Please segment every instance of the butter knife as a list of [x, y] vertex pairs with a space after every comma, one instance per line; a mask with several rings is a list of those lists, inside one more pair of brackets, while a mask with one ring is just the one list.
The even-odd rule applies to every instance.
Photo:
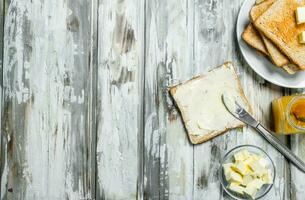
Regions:
[[255, 119], [241, 106], [243, 104], [237, 100], [239, 99], [224, 93], [222, 96], [222, 100], [225, 106], [230, 113], [235, 117], [246, 124], [247, 124], [252, 127], [258, 132], [275, 148], [292, 163], [298, 168], [302, 171], [305, 172], [305, 163], [299, 158], [284, 144], [276, 137], [273, 135], [275, 134], [268, 130]]

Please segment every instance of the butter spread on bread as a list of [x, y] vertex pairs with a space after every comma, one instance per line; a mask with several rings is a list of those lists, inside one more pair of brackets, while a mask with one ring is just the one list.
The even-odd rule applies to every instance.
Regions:
[[196, 77], [184, 83], [178, 85], [171, 88], [170, 92], [174, 99], [180, 111], [191, 142], [197, 144], [213, 138], [220, 134], [225, 132], [230, 129], [243, 126], [243, 123], [236, 119], [226, 110], [221, 97], [224, 92], [239, 97], [245, 108], [251, 110], [245, 97], [238, 78], [235, 72], [235, 70], [232, 64], [228, 62], [204, 75]]

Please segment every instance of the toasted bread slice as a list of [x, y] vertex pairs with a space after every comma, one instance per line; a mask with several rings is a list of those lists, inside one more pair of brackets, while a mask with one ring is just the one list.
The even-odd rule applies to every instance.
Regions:
[[259, 4], [252, 7], [250, 11], [250, 18], [252, 22], [254, 21], [264, 13], [276, 0], [267, 0]]
[[299, 43], [298, 36], [301, 32], [301, 31], [305, 31], [305, 25], [297, 25], [295, 17], [295, 11], [297, 7], [305, 5], [305, 1], [303, 0], [299, 1], [295, 0], [278, 0], [264, 13], [254, 22], [256, 28], [260, 31], [269, 39], [294, 63], [299, 67], [304, 70], [305, 68], [305, 45]]
[[285, 64], [282, 68], [288, 73], [291, 74], [291, 75], [296, 73], [296, 72], [300, 71], [300, 68], [294, 64], [290, 63], [286, 65]]
[[260, 52], [265, 55], [268, 55], [268, 52], [258, 32], [257, 32], [251, 22], [246, 28], [242, 34], [242, 37], [244, 41], [252, 47], [254, 48]]
[[222, 102], [222, 94], [224, 93], [233, 95], [238, 98], [245, 108], [251, 112], [252, 111], [243, 91], [238, 77], [233, 66], [229, 61], [221, 66], [209, 72], [205, 75], [198, 76], [184, 83], [174, 86], [170, 88], [170, 93], [174, 99], [179, 109], [190, 140], [194, 144], [205, 142], [231, 129], [244, 126], [244, 124], [229, 113]]
[[263, 41], [269, 54], [269, 56], [271, 60], [276, 66], [281, 67], [282, 67], [290, 63], [289, 59], [273, 44], [270, 40], [261, 33], [260, 32]]
[[[260, 33], [263, 41], [267, 50], [272, 61], [276, 66], [281, 67], [288, 64], [290, 62], [286, 56], [268, 39], [262, 34]], [[267, 10], [276, 0], [268, 0], [258, 5], [253, 7], [250, 12], [250, 17], [253, 22]]]
[[[269, 55], [268, 51], [263, 41], [262, 40], [261, 36], [255, 28], [252, 23], [250, 23], [243, 32], [242, 37], [246, 43], [257, 50], [265, 55]], [[266, 10], [275, 0], [267, 0], [263, 2], [260, 2], [259, 5], [253, 7], [251, 10], [250, 18], [251, 16], [253, 16], [256, 18], [262, 14], [262, 12]]]

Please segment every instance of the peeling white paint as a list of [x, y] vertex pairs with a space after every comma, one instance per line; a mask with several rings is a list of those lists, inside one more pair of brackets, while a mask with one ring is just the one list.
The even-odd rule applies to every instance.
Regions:
[[[265, 82], [252, 72], [246, 71], [237, 58], [235, 45], [234, 27], [237, 11], [242, 1], [230, 2], [212, 0], [207, 2], [194, 2], [190, 0], [168, 1], [146, 1], [146, 21], [145, 106], [145, 161], [152, 160], [146, 163], [144, 183], [155, 198], [166, 199], [201, 199], [206, 196], [223, 199], [218, 180], [215, 173], [221, 156], [229, 149], [239, 144], [249, 143], [259, 145], [267, 151], [275, 162], [277, 170], [277, 179], [267, 198], [274, 199], [286, 198], [289, 192], [284, 184], [288, 176], [284, 170], [286, 164], [282, 156], [278, 153], [250, 128], [234, 131], [201, 145], [193, 146], [189, 143], [178, 113], [172, 110], [172, 102], [166, 90], [169, 85], [199, 74], [228, 60], [232, 60], [236, 63], [248, 96], [254, 108], [254, 115], [264, 123], [269, 124], [271, 119], [269, 113], [270, 103], [273, 98], [281, 96], [283, 90], [274, 86], [261, 84]], [[85, 3], [78, 1], [47, 1], [33, 0], [32, 2], [12, 1], [9, 11], [16, 7], [16, 17], [14, 12], [8, 12], [5, 25], [4, 74], [5, 97], [12, 100], [12, 112], [14, 133], [23, 139], [14, 148], [14, 159], [22, 170], [21, 176], [11, 181], [12, 173], [9, 163], [13, 161], [5, 159], [4, 172], [1, 184], [2, 191], [13, 185], [17, 179], [25, 190], [23, 199], [81, 199], [90, 198], [90, 192], [85, 187], [83, 163], [79, 148], [85, 148], [87, 120], [86, 113], [88, 92], [84, 86], [88, 80], [87, 67], [88, 48], [83, 41], [76, 41], [74, 35], [79, 36], [78, 40], [86, 39], [86, 33], [90, 28], [87, 21], [79, 22], [79, 32], [75, 33], [67, 30], [67, 19], [74, 17], [79, 20], [85, 20], [79, 15]], [[103, 195], [110, 199], [134, 199], [141, 188], [137, 188], [140, 156], [138, 148], [139, 128], [142, 121], [140, 111], [142, 92], [141, 79], [144, 59], [143, 40], [144, 1], [100, 1], [99, 10], [99, 32], [98, 79], [98, 106], [97, 177], [98, 197]], [[293, 191], [299, 200], [304, 196], [304, 177], [292, 166]], [[293, 140], [294, 151], [301, 155], [304, 138]], [[24, 46], [24, 40], [28, 38], [28, 31], [21, 29], [25, 23], [30, 23], [33, 36]], [[127, 50], [124, 38], [131, 29], [129, 34], [134, 36], [134, 41]], [[15, 123], [22, 114], [26, 121], [21, 130]], [[29, 44], [33, 52], [29, 58], [25, 54], [28, 50]], [[78, 176], [75, 169], [83, 170], [82, 175]], [[156, 185], [152, 182], [153, 176], [158, 176]], [[207, 183], [200, 186], [199, 179]], [[10, 195], [9, 200], [19, 198]], [[148, 170], [155, 170], [153, 174], [149, 174]], [[128, 78], [124, 72], [132, 74]], [[7, 142], [14, 137], [8, 136]], [[216, 153], [210, 155], [213, 148]]]
[[[128, 0], [126, 1], [101, 1], [99, 7], [99, 32], [104, 32], [99, 37], [99, 46], [103, 46], [103, 51], [99, 51], [98, 88], [98, 96], [100, 103], [98, 112], [99, 118], [98, 124], [97, 157], [97, 178], [98, 182], [97, 186], [100, 192], [99, 197], [103, 194], [105, 198], [114, 199], [133, 199], [137, 197], [138, 170], [138, 140], [139, 132], [138, 128], [141, 121], [139, 114], [141, 94], [139, 90], [139, 70], [141, 69], [139, 53], [142, 51], [142, 43], [137, 40], [138, 34], [142, 34], [140, 29], [141, 25], [137, 23], [138, 11], [135, 7], [141, 2]], [[129, 44], [128, 51], [120, 49]], [[123, 71], [131, 72], [131, 76], [127, 76]]]
[[[7, 185], [6, 184], [8, 181], [8, 177], [7, 175], [9, 172], [7, 160], [7, 157], [5, 157], [4, 160], [4, 166], [2, 174], [4, 174], [1, 177], [1, 191], [3, 191], [3, 189], [5, 190], [7, 189]], [[4, 192], [1, 192], [1, 194], [0, 198], [3, 199], [4, 199], [5, 192], [4, 194]], [[7, 153], [6, 151], [3, 153]], [[5, 148], [6, 150], [6, 147]]]
[[[147, 151], [145, 157], [147, 164], [146, 171], [148, 192], [153, 196], [157, 196], [161, 199], [193, 199], [193, 147], [189, 142], [182, 123], [177, 112], [173, 111], [169, 111], [170, 106], [173, 106], [166, 89], [175, 82], [188, 79], [192, 73], [192, 37], [193, 33], [191, 19], [189, 13], [188, 1], [184, 0], [180, 1], [173, 1], [149, 1], [147, 11], [151, 15], [146, 19], [147, 29], [147, 38], [146, 42], [147, 48], [145, 75], [145, 98], [148, 99], [145, 112], [147, 116], [145, 120], [145, 144]], [[154, 173], [158, 173], [160, 167], [160, 173], [157, 179]], [[155, 159], [160, 159], [160, 163], [152, 162]]]
[[[8, 114], [13, 117], [12, 126], [14, 137], [16, 143], [13, 151], [14, 157], [7, 162], [17, 164], [18, 171], [22, 172], [21, 177], [14, 175], [13, 180], [6, 179], [13, 174], [11, 165], [6, 165], [2, 182], [1, 191], [7, 183], [16, 193], [10, 194], [9, 199], [21, 199], [17, 196], [22, 194], [22, 199], [75, 199], [90, 198], [90, 193], [84, 180], [90, 178], [88, 173], [89, 169], [83, 168], [87, 150], [85, 144], [86, 129], [85, 122], [87, 106], [85, 100], [85, 88], [79, 88], [75, 89], [76, 83], [80, 83], [82, 87], [86, 86], [88, 50], [84, 55], [83, 43], [85, 44], [82, 40], [90, 40], [85, 37], [90, 26], [86, 19], [82, 19], [81, 11], [77, 19], [83, 20], [83, 26], [75, 33], [67, 30], [67, 18], [73, 13], [72, 10], [83, 4], [73, 2], [73, 8], [69, 8], [71, 1], [46, 1], [34, 0], [30, 2], [12, 1], [9, 8], [5, 26], [4, 51], [4, 82], [6, 99], [11, 99], [13, 106]], [[16, 124], [16, 116], [24, 116], [24, 125]], [[64, 84], [65, 73], [70, 74], [68, 86]], [[74, 36], [79, 34], [81, 40], [74, 42]], [[18, 194], [22, 189], [24, 193]], [[90, 8], [83, 7], [79, 9], [86, 9]], [[76, 71], [78, 66], [81, 70]], [[16, 183], [18, 180], [18, 188]]]
[[[246, 95], [251, 103], [254, 112], [254, 116], [264, 124], [271, 125], [271, 111], [270, 106], [273, 99], [282, 95], [282, 90], [278, 87], [261, 85], [261, 79], [256, 80], [256, 74], [250, 70], [246, 64], [242, 65], [239, 60], [236, 52], [235, 29], [235, 22], [239, 7], [243, 1], [235, 1], [234, 3], [227, 1], [218, 1], [212, 0], [208, 2], [198, 1], [195, 6], [194, 37], [194, 46], [195, 72], [204, 72], [223, 63], [224, 61], [231, 60], [236, 66], [242, 80], [242, 84], [245, 90]], [[216, 199], [226, 199], [226, 197], [219, 197], [218, 193], [221, 191], [220, 184], [216, 184], [218, 179], [217, 172], [222, 156], [229, 150], [237, 145], [246, 144], [251, 144], [259, 146], [266, 150], [276, 164], [277, 176], [275, 186], [271, 189], [268, 199], [281, 199], [290, 192], [286, 190], [286, 185], [282, 183], [282, 177], [285, 177], [285, 161], [282, 156], [257, 133], [251, 128], [246, 127], [241, 130], [234, 130], [216, 138], [211, 141], [195, 147], [194, 152], [194, 185], [200, 185], [194, 188], [194, 199], [199, 199], [203, 196], [212, 197]]]

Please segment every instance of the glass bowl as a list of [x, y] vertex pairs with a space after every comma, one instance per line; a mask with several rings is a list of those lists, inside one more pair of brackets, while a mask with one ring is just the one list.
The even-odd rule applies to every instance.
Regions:
[[227, 188], [229, 184], [225, 177], [224, 172], [222, 165], [227, 163], [234, 162], [234, 154], [243, 150], [247, 150], [250, 153], [259, 155], [265, 158], [267, 162], [267, 168], [271, 170], [272, 182], [272, 184], [267, 184], [263, 185], [261, 189], [256, 193], [255, 199], [259, 199], [264, 196], [269, 192], [273, 185], [275, 178], [275, 173], [276, 173], [274, 164], [270, 157], [268, 156], [266, 152], [259, 147], [252, 145], [242, 145], [234, 148], [227, 152], [223, 158], [220, 167], [219, 172], [221, 185], [228, 195], [235, 199], [240, 200], [248, 200], [251, 198], [244, 196], [246, 195], [239, 194], [232, 191]]

